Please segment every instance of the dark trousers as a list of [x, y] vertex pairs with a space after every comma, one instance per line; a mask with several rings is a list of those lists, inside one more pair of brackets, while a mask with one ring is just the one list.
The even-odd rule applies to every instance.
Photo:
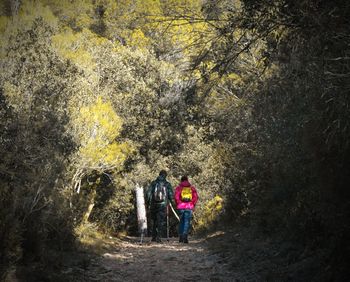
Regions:
[[166, 207], [164, 206], [158, 206], [160, 207], [155, 207], [151, 209], [151, 217], [153, 225], [152, 230], [152, 239], [159, 239], [165, 234], [166, 222]]

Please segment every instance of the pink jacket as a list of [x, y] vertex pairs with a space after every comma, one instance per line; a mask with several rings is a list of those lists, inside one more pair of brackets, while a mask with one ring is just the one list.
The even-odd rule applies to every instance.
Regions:
[[[195, 187], [188, 182], [190, 181], [183, 181], [176, 187], [175, 192], [175, 199], [177, 207], [177, 209], [188, 209], [193, 210], [198, 200], [198, 195]], [[181, 192], [183, 187], [191, 187], [192, 193], [192, 201], [188, 202], [182, 202], [181, 199]]]

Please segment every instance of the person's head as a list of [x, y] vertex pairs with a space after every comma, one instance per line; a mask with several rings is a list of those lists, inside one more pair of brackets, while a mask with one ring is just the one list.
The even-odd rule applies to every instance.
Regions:
[[159, 176], [166, 178], [167, 176], [167, 172], [165, 170], [161, 170], [159, 174]]
[[185, 175], [181, 177], [181, 182], [186, 181], [188, 181], [188, 177], [189, 176]]

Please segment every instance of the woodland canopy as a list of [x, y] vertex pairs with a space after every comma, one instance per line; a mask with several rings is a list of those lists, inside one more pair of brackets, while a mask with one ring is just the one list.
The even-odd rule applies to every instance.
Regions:
[[193, 225], [195, 232], [211, 230], [224, 223], [230, 226], [244, 224], [265, 236], [279, 236], [314, 250], [321, 248], [326, 251], [324, 263], [335, 281], [343, 281], [349, 259], [349, 225], [350, 95], [350, 3], [346, 1], [307, 0], [303, 1], [201, 0], [85, 0], [81, 1], [59, 0], [0, 0], [0, 157], [0, 274], [27, 260], [44, 261], [50, 252], [73, 248], [76, 241], [90, 230], [109, 233], [137, 234], [134, 192], [136, 185], [146, 187], [161, 169], [167, 169], [170, 183], [176, 185], [183, 174], [187, 174], [198, 189], [200, 198]]

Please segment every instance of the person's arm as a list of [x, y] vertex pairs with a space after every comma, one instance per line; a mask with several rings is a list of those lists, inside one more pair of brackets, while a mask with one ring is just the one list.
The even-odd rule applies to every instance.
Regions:
[[180, 194], [180, 190], [182, 190], [178, 187], [176, 187], [175, 192], [175, 201], [177, 205], [181, 203]]
[[174, 194], [173, 189], [170, 183], [169, 182], [167, 186], [168, 196], [168, 200], [173, 207], [176, 207], [176, 204], [174, 198]]
[[192, 195], [193, 199], [192, 199], [194, 206], [195, 206], [197, 202], [199, 197], [198, 198], [198, 194], [196, 189], [193, 185], [192, 187]]

